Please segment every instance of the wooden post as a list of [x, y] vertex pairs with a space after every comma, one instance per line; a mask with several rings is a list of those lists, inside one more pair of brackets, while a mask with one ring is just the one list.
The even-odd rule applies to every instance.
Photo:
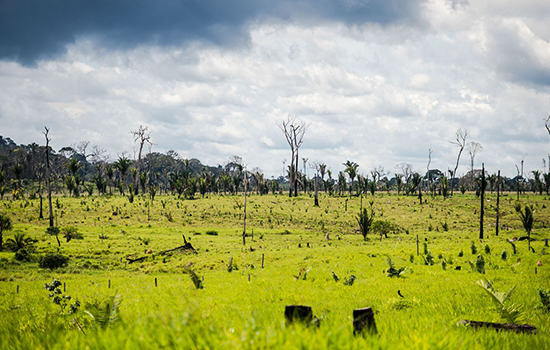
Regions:
[[300, 305], [286, 305], [285, 308], [285, 317], [287, 324], [291, 324], [295, 322], [302, 322], [308, 325], [313, 319], [312, 307]]
[[111, 281], [109, 278], [108, 283], [108, 287], [110, 290], [111, 286]]
[[535, 267], [535, 276], [537, 273], [537, 267]]
[[548, 247], [550, 245], [548, 243], [548, 239], [545, 239], [545, 247]]
[[248, 275], [248, 282], [252, 281], [251, 280], [251, 277], [249, 273]]
[[263, 270], [264, 266], [264, 254], [262, 254], [262, 263], [261, 267]]
[[157, 278], [155, 278], [155, 287], [157, 287]]
[[417, 256], [419, 256], [419, 238], [417, 233], [416, 238], [416, 244], [417, 252]]
[[345, 202], [345, 212], [347, 212], [347, 206], [348, 200], [346, 197]]
[[17, 285], [17, 294], [19, 294], [19, 291], [20, 287], [21, 286]]
[[374, 313], [371, 307], [366, 308], [358, 309], [353, 310], [353, 321], [354, 335], [360, 334], [364, 331], [370, 334], [376, 334], [377, 330], [374, 318]]
[[481, 241], [484, 237], [483, 225], [484, 213], [484, 199], [485, 185], [486, 187], [485, 180], [485, 172], [484, 163], [482, 163], [482, 171], [481, 186], [480, 193], [481, 191], [480, 216], [480, 231], [479, 238]]
[[499, 209], [500, 195], [500, 170], [498, 171], [497, 180], [497, 192], [496, 211], [496, 236], [498, 236], [499, 232], [499, 219], [500, 213]]
[[63, 283], [63, 291], [66, 292], [66, 283]]

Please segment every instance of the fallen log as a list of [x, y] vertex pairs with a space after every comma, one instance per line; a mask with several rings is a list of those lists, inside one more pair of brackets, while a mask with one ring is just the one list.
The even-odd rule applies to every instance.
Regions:
[[508, 331], [512, 331], [518, 333], [528, 333], [537, 334], [538, 332], [536, 327], [532, 325], [526, 324], [507, 324], [487, 322], [466, 320], [461, 320], [459, 323], [463, 325], [471, 327], [475, 329], [480, 328], [491, 328], [497, 331], [502, 331], [500, 330]]
[[[157, 254], [164, 255], [167, 253], [180, 250], [181, 251], [190, 251], [196, 254], [196, 250], [194, 248], [191, 244], [191, 243], [188, 242], [184, 244], [184, 245], [170, 249], [162, 251], [161, 251]], [[132, 263], [145, 260], [148, 256], [138, 258], [134, 259], [129, 257], [126, 258], [128, 263], [129, 264], [133, 264]]]

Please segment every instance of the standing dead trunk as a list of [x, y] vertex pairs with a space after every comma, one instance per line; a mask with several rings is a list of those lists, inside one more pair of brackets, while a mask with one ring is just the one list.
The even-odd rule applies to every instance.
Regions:
[[499, 230], [499, 219], [500, 213], [499, 209], [500, 195], [500, 170], [498, 171], [497, 180], [497, 192], [496, 211], [496, 235], [498, 238]]
[[50, 170], [49, 149], [49, 145], [50, 139], [48, 138], [49, 130], [46, 126], [45, 128], [45, 132], [44, 133], [46, 141], [46, 151], [45, 149], [46, 155], [46, 181], [48, 193], [49, 211], [49, 226], [52, 227], [54, 226], [53, 217], [52, 201], [51, 194]]
[[480, 234], [479, 238], [481, 241], [484, 237], [483, 225], [484, 213], [484, 202], [485, 182], [485, 173], [484, 162], [482, 165], [481, 183], [480, 196], [480, 225]]
[[247, 180], [246, 171], [247, 170], [243, 171], [244, 181], [244, 210], [243, 229], [243, 236], [242, 234], [243, 241], [243, 245], [247, 244], [246, 243], [246, 219], [247, 213], [246, 209], [247, 201]]

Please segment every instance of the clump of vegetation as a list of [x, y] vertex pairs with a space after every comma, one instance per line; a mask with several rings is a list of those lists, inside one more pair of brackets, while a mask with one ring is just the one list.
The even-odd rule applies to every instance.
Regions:
[[534, 208], [533, 206], [525, 205], [524, 210], [522, 210], [521, 206], [518, 202], [515, 207], [516, 212], [519, 214], [521, 220], [525, 230], [528, 236], [528, 249], [531, 250], [531, 238], [530, 238], [534, 220]]
[[209, 230], [205, 232], [206, 235], [217, 236], [218, 236], [218, 232], [214, 230]]
[[47, 268], [52, 270], [58, 268], [67, 266], [69, 261], [69, 258], [61, 254], [52, 253], [48, 253], [40, 257], [39, 262], [39, 267], [42, 268]]
[[80, 306], [80, 302], [76, 299], [72, 304], [70, 302], [72, 298], [68, 295], [64, 295], [60, 288], [63, 283], [55, 278], [51, 283], [45, 283], [44, 288], [49, 291], [50, 291], [49, 296], [54, 304], [59, 305], [62, 314], [67, 313], [72, 314], [77, 312]]
[[484, 255], [479, 254], [476, 259], [475, 264], [475, 268], [477, 272], [481, 273], [485, 273], [485, 260], [483, 256]]
[[537, 290], [539, 295], [542, 306], [541, 305], [542, 310], [546, 312], [550, 312], [550, 290], [540, 289], [540, 288]]
[[522, 318], [523, 314], [522, 307], [515, 304], [510, 304], [507, 302], [515, 288], [516, 287], [512, 287], [508, 292], [497, 292], [493, 286], [493, 282], [489, 280], [481, 280], [477, 282], [480, 287], [489, 295], [493, 303], [495, 310], [499, 313], [501, 318], [505, 321], [509, 323], [516, 323]]
[[405, 271], [405, 267], [396, 268], [394, 263], [390, 257], [388, 255], [387, 259], [387, 263], [389, 267], [387, 271], [387, 276], [390, 277], [402, 277]]
[[66, 242], [70, 242], [73, 239], [83, 239], [83, 235], [80, 233], [79, 233], [77, 228], [75, 227], [65, 227], [61, 229], [61, 234], [65, 237], [66, 241]]
[[95, 302], [86, 304], [84, 312], [89, 315], [92, 319], [94, 324], [97, 328], [104, 329], [119, 322], [120, 322], [119, 309], [122, 299], [120, 295], [116, 293], [114, 296], [109, 298], [102, 304], [96, 301]]
[[477, 253], [477, 248], [475, 244], [476, 243], [472, 241], [471, 243], [471, 247], [470, 245], [472, 255], [478, 254]]
[[375, 214], [374, 212], [373, 205], [373, 201], [371, 200], [370, 204], [370, 208], [368, 208], [364, 207], [360, 213], [356, 218], [357, 222], [358, 222], [361, 233], [365, 241], [369, 232], [374, 219]]
[[491, 250], [491, 249], [487, 243], [485, 247], [485, 252], [486, 254], [490, 254]]
[[301, 268], [298, 275], [296, 276], [295, 274], [294, 278], [297, 280], [305, 280], [307, 279], [307, 275], [311, 268], [307, 268], [303, 267], [305, 268]]
[[149, 245], [149, 244], [151, 241], [151, 239], [146, 237], [142, 238], [140, 237], [136, 238], [144, 245]]
[[458, 254], [458, 257], [463, 257], [464, 254], [462, 249], [461, 249]]
[[236, 263], [234, 263], [233, 257], [230, 257], [229, 261], [227, 265], [227, 272], [232, 272], [234, 270], [238, 270], [238, 267]]
[[443, 222], [442, 225], [443, 231], [447, 232], [449, 229], [449, 227], [447, 221]]
[[184, 268], [184, 273], [187, 274], [188, 274], [196, 289], [203, 289], [203, 283], [201, 279], [196, 273], [195, 271], [188, 267]]
[[343, 284], [348, 286], [352, 286], [353, 285], [356, 278], [353, 274], [348, 277], [344, 278], [344, 280]]
[[501, 255], [501, 259], [505, 261], [508, 259], [508, 253], [506, 249], [504, 250], [503, 251]]
[[377, 220], [372, 222], [371, 229], [373, 232], [378, 234], [387, 238], [390, 233], [396, 234], [402, 232], [403, 232], [403, 228], [399, 225], [391, 221], [387, 220]]
[[338, 282], [340, 279], [335, 273], [334, 271], [331, 271], [333, 279], [336, 281], [334, 282]]
[[0, 251], [3, 251], [3, 236], [4, 232], [12, 230], [13, 228], [12, 222], [10, 218], [3, 214], [0, 214]]

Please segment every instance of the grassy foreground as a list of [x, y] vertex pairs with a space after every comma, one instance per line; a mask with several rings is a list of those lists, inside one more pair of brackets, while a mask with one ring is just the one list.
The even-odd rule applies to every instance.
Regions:
[[[40, 269], [37, 262], [21, 263], [13, 259], [14, 252], [0, 252], [0, 349], [106, 348], [222, 348], [251, 349], [274, 348], [297, 349], [372, 348], [410, 349], [455, 348], [543, 349], [550, 347], [550, 313], [543, 310], [537, 289], [550, 289], [550, 248], [545, 248], [543, 238], [550, 238], [550, 201], [545, 196], [523, 196], [520, 202], [534, 205], [536, 222], [532, 233], [534, 253], [527, 250], [527, 241], [516, 241], [516, 255], [507, 239], [524, 236], [525, 232], [514, 209], [515, 194], [501, 198], [501, 234], [495, 238], [495, 195], [487, 195], [484, 241], [479, 240], [479, 199], [472, 195], [457, 195], [450, 199], [425, 197], [428, 203], [420, 205], [417, 198], [378, 193], [374, 198], [375, 220], [391, 221], [400, 231], [385, 238], [370, 233], [366, 242], [358, 232], [356, 219], [361, 203], [360, 198], [320, 197], [320, 208], [313, 207], [313, 200], [307, 195], [293, 199], [283, 196], [251, 196], [248, 201], [247, 234], [255, 233], [242, 245], [242, 196], [218, 196], [190, 201], [158, 196], [150, 206], [146, 198], [137, 197], [133, 203], [122, 197], [103, 197], [59, 198], [55, 201], [58, 226], [76, 226], [84, 238], [67, 242], [62, 237], [59, 251], [71, 258], [68, 266], [57, 270]], [[470, 329], [456, 324], [462, 319], [503, 322], [487, 294], [475, 283], [483, 278], [492, 280], [498, 292], [517, 286], [508, 302], [523, 306], [521, 322], [536, 325], [539, 334], [531, 335]], [[4, 239], [21, 232], [37, 240], [35, 256], [59, 250], [56, 238], [45, 233], [46, 220], [38, 220], [38, 200], [5, 201], [0, 201], [0, 211], [13, 218], [14, 230], [4, 234]], [[43, 285], [55, 278], [65, 283], [66, 293], [82, 304], [76, 314], [61, 314], [59, 306], [52, 303]], [[319, 328], [284, 324], [284, 306], [290, 304], [310, 305], [321, 322]], [[352, 309], [368, 306], [374, 309], [378, 332], [375, 336], [353, 336]], [[116, 323], [100, 327], [85, 311], [112, 299], [116, 292], [121, 299]], [[163, 255], [157, 253], [183, 244], [183, 233], [198, 253]], [[387, 277], [387, 256], [405, 270], [402, 277]], [[203, 281], [204, 289], [195, 289], [189, 275], [182, 273], [186, 267], [192, 268]], [[478, 255], [483, 256], [485, 274], [476, 271]], [[425, 264], [424, 242], [433, 259], [433, 265]], [[126, 264], [126, 256], [148, 258], [132, 264]], [[356, 277], [352, 286], [342, 283], [352, 275]], [[420, 241], [418, 256], [416, 242], [417, 234]], [[341, 279], [337, 283], [333, 277], [333, 272]]]

